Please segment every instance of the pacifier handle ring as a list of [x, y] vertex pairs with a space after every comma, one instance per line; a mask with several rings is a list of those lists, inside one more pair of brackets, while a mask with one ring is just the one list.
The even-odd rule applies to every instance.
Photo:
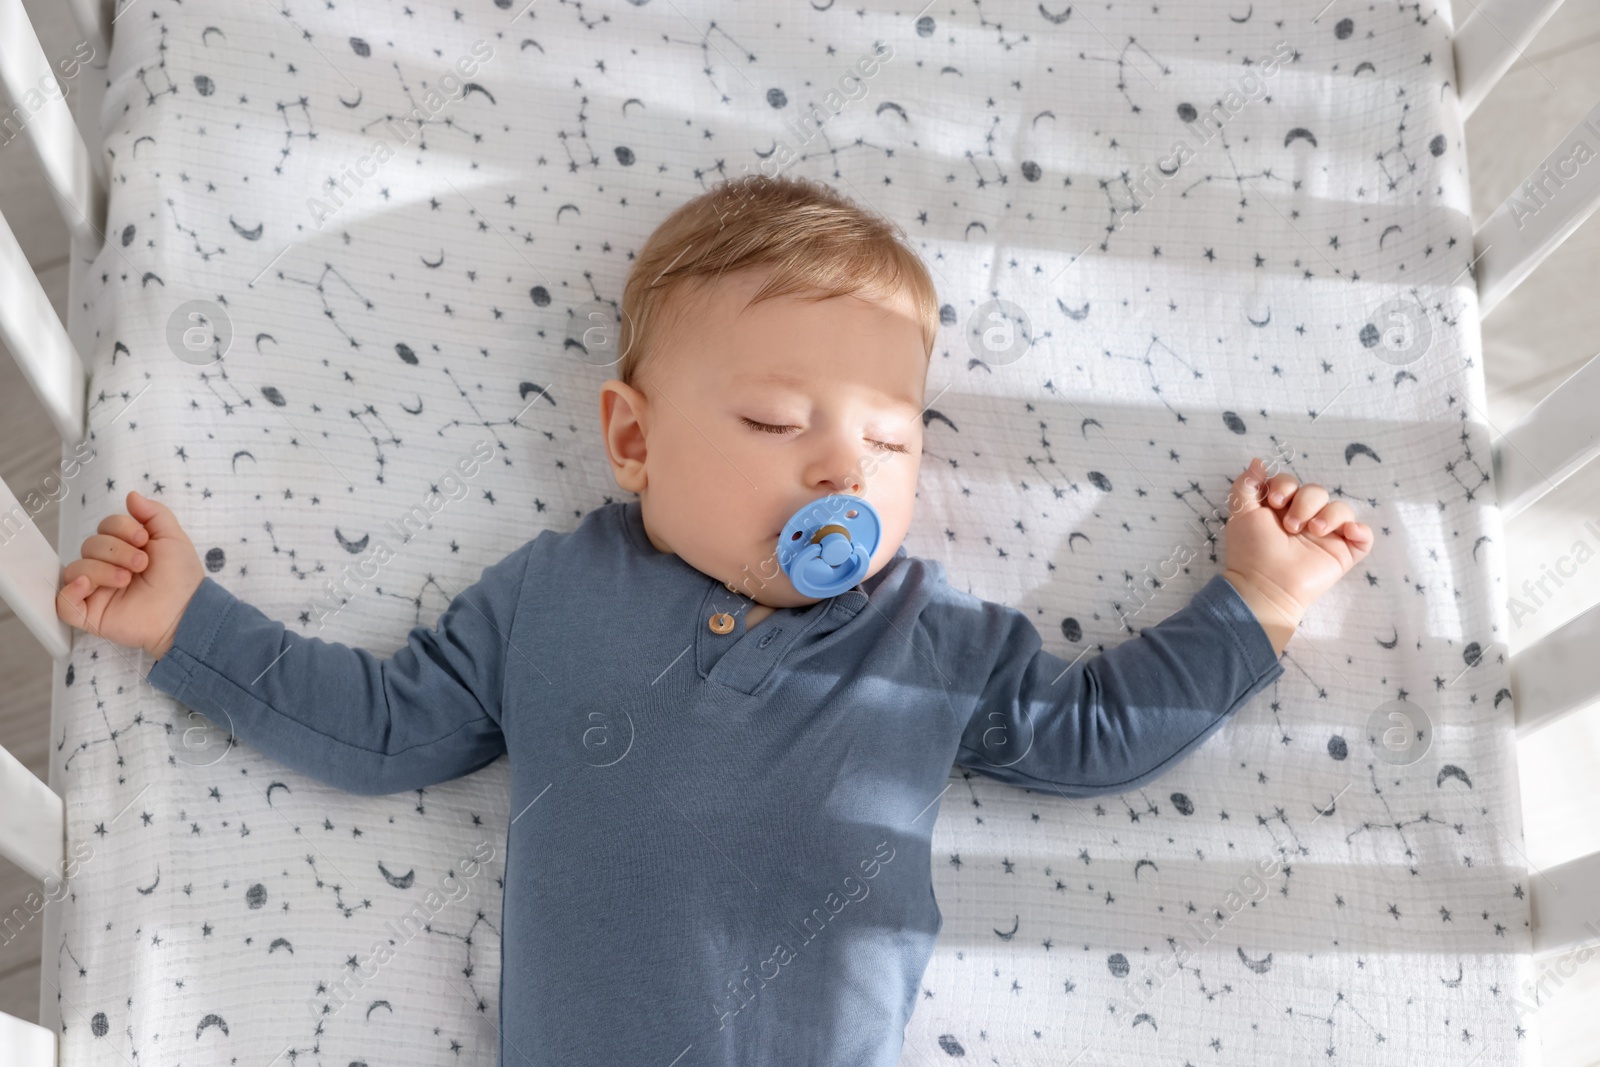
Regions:
[[828, 524], [819, 528], [810, 539], [808, 544], [819, 544], [829, 533], [838, 533], [843, 535], [854, 545], [855, 541], [846, 527], [838, 524]]

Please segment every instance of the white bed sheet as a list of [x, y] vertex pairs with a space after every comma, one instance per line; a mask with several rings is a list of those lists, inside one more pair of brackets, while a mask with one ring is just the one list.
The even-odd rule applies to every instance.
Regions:
[[[1532, 972], [1500, 589], [1504, 570], [1489, 470], [1461, 123], [1451, 82], [1448, 13], [1427, 5], [1183, 4], [885, 6], [485, 1], [447, 8], [373, 0], [316, 6], [135, 0], [120, 7], [103, 118], [112, 192], [107, 245], [74, 298], [94, 324], [90, 419], [96, 456], [74, 483], [82, 537], [134, 487], [174, 507], [220, 583], [306, 633], [332, 579], [359, 589], [321, 634], [386, 653], [493, 562], [543, 528], [570, 529], [588, 509], [620, 497], [603, 464], [593, 397], [608, 371], [573, 354], [587, 301], [617, 301], [633, 251], [668, 210], [722, 177], [757, 169], [785, 140], [799, 157], [790, 170], [826, 180], [900, 222], [932, 268], [947, 314], [932, 365], [921, 501], [907, 551], [944, 561], [956, 583], [1032, 612], [1049, 648], [1072, 659], [1170, 613], [1220, 565], [1216, 509], [1248, 455], [1276, 456], [1350, 500], [1379, 533], [1375, 553], [1309, 617], [1286, 654], [1287, 675], [1155, 786], [1123, 796], [1073, 802], [957, 772], [937, 814], [934, 881], [946, 922], [907, 1036], [906, 1064], [976, 1056], [993, 1063], [1536, 1063], [1536, 1016], [1515, 1004]], [[185, 748], [183, 710], [141, 681], [149, 658], [80, 637], [53, 754], [79, 862], [57, 945], [64, 1063], [494, 1063], [506, 762], [438, 788], [376, 799], [341, 795], [244, 748]], [[360, 577], [373, 543], [482, 440], [498, 457], [378, 574]], [[1374, 708], [1400, 697], [1422, 705], [1435, 731], [1428, 754], [1407, 767], [1375, 759], [1367, 728]], [[974, 363], [969, 330], [980, 304], [1000, 297], [1024, 310], [1032, 348], [1002, 367]], [[886, 45], [893, 56], [803, 145], [792, 128], [859, 60]], [[1230, 917], [1180, 972], [1130, 995], [1197, 918], [1220, 908]], [[232, 333], [220, 362], [178, 358], [190, 302]], [[339, 1011], [315, 1013], [332, 984], [389, 937], [397, 951]], [[426, 895], [474, 846], [497, 852], [457, 902]], [[432, 108], [426, 94], [479, 41], [491, 48], [466, 89]], [[1281, 865], [1265, 895], [1231, 916], [1227, 894], [1263, 858]], [[1424, 352], [1390, 353], [1393, 300], [1410, 300]], [[1283, 41], [1291, 58], [1246, 99], [1227, 100]], [[402, 145], [386, 123], [420, 105], [429, 121]], [[1205, 140], [1187, 120], [1222, 105], [1222, 130]], [[1143, 606], [1135, 584], [1146, 570], [1173, 575]], [[421, 906], [429, 928], [401, 938], [390, 925]], [[395, 156], [363, 164], [386, 134]]]

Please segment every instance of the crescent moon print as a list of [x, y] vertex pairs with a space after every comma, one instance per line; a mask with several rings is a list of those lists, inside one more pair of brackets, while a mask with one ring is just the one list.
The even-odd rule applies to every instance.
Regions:
[[[672, 4], [203, 4], [123, 0], [114, 66], [96, 84], [106, 248], [76, 250], [70, 298], [86, 428], [59, 471], [61, 540], [82, 543], [137, 490], [178, 517], [207, 579], [197, 604], [238, 598], [207, 654], [186, 629], [163, 662], [80, 632], [56, 675], [48, 772], [61, 792], [73, 896], [42, 947], [60, 991], [60, 1062], [492, 1066], [515, 1046], [564, 1061], [531, 958], [537, 879], [691, 827], [697, 877], [663, 881], [690, 925], [734, 932], [712, 983], [736, 1045], [798, 1001], [744, 937], [781, 936], [853, 873], [865, 889], [795, 961], [828, 990], [862, 939], [895, 928], [893, 1003], [906, 1062], [1067, 1064], [1087, 1033], [1105, 1062], [1214, 1065], [1296, 1059], [1379, 1065], [1437, 1034], [1486, 1066], [1535, 1067], [1531, 890], [1516, 823], [1515, 690], [1504, 639], [1540, 605], [1506, 581], [1477, 305], [1464, 121], [1444, 21], [1411, 5], [1342, 5], [1295, 20], [1248, 0], [1083, 7], [1077, 0], [915, 5], [874, 21], [833, 0], [727, 14]], [[646, 249], [663, 220], [700, 195], [721, 241], [769, 218], [765, 202], [716, 195], [762, 176], [814, 181], [891, 225], [932, 282], [899, 325], [924, 374], [841, 462], [915, 500], [875, 576], [827, 605], [715, 634], [694, 567], [631, 544], [593, 401], [634, 367], [649, 325], [632, 321], [616, 339], [572, 327], [594, 307], [616, 322], [630, 276], [701, 270], [707, 248]], [[1375, 540], [1278, 651], [1229, 590], [1249, 528], [1229, 509], [1233, 483], [1253, 456], [1346, 504]], [[1103, 730], [1065, 767], [1058, 693], [1116, 695], [1120, 660], [1184, 627], [1239, 641], [1234, 697], [1188, 711], [1211, 725], [1148, 777], [1094, 775], [1157, 737]], [[632, 1001], [608, 1032], [653, 1019], [662, 1063], [704, 1063], [718, 1016], [657, 1012], [649, 976], [622, 959], [603, 971]], [[300, 686], [325, 656], [382, 665], [395, 716], [356, 722], [365, 682], [275, 715], [260, 701]], [[831, 757], [770, 774], [792, 724], [771, 712], [814, 683], [832, 687]], [[757, 921], [771, 871], [739, 843], [767, 802], [797, 812], [782, 912]], [[411, 714], [393, 668], [506, 693], [506, 715], [487, 721], [470, 695]], [[607, 798], [632, 809], [579, 856], [526, 854], [544, 830], [605, 812]], [[725, 441], [672, 393], [719, 446], [730, 483], [770, 490], [785, 470]], [[609, 933], [654, 959], [646, 918], [581, 885]], [[823, 383], [817, 335], [743, 354]], [[611, 567], [558, 569], [579, 529], [620, 533]], [[1008, 713], [1009, 767], [970, 759], [989, 712]], [[675, 812], [643, 784], [671, 767], [677, 800], [720, 790], [741, 801]], [[1411, 763], [1385, 749], [1386, 705], [1408, 706]], [[901, 854], [870, 882], [858, 864], [892, 822]], [[261, 1013], [251, 1002], [268, 985], [315, 1005], [307, 1014]], [[876, 341], [854, 334], [834, 370], [863, 374]], [[234, 704], [205, 712], [222, 685], [204, 669], [228, 660]], [[495, 591], [519, 579], [535, 598], [502, 615]], [[683, 958], [678, 995], [704, 991], [698, 964]], [[825, 1012], [808, 1032], [820, 1063], [831, 1059]], [[804, 797], [829, 781], [854, 815]], [[955, 757], [902, 767], [934, 739]], [[864, 773], [917, 787], [863, 792]], [[889, 606], [912, 590], [925, 606], [903, 617]], [[183, 696], [154, 684], [183, 664]]]
[[1350, 443], [1345, 447], [1344, 454], [1345, 463], [1349, 465], [1357, 455], [1363, 455], [1368, 457], [1377, 464], [1382, 462], [1377, 453], [1367, 445], [1360, 443]]
[[413, 883], [415, 875], [414, 869], [401, 876], [393, 875], [380, 861], [377, 866], [380, 873], [390, 886], [400, 889], [409, 889]]
[[1269, 952], [1266, 956], [1258, 960], [1252, 960], [1245, 953], [1241, 946], [1235, 950], [1241, 962], [1249, 969], [1257, 974], [1265, 974], [1271, 969], [1273, 953]]
[[370, 535], [363, 535], [360, 539], [352, 541], [346, 538], [336, 527], [333, 532], [335, 538], [339, 545], [347, 552], [353, 555], [364, 553], [370, 540]]

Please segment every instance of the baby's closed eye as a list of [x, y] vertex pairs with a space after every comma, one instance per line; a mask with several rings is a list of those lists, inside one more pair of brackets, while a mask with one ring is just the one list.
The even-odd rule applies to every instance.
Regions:
[[[773, 425], [760, 422], [741, 416], [741, 421], [748, 426], [759, 431], [774, 434], [785, 435], [791, 430], [799, 428], [791, 425]], [[900, 445], [868, 438], [868, 442], [889, 451], [904, 453], [909, 453], [910, 449], [907, 445]]]

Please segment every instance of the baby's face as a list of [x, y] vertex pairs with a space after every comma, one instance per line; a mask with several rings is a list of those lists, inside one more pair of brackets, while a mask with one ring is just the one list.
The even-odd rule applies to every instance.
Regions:
[[815, 603], [797, 591], [777, 564], [776, 548], [781, 528], [800, 507], [833, 493], [853, 494], [871, 502], [884, 526], [868, 575], [875, 574], [897, 552], [912, 519], [921, 452], [927, 359], [911, 296], [904, 290], [887, 299], [779, 297], [742, 309], [767, 275], [764, 269], [726, 276], [687, 298], [686, 313], [666, 331], [632, 388], [615, 379], [603, 384], [600, 398], [603, 435], [619, 487], [640, 494], [643, 521], [654, 545], [771, 608]]

